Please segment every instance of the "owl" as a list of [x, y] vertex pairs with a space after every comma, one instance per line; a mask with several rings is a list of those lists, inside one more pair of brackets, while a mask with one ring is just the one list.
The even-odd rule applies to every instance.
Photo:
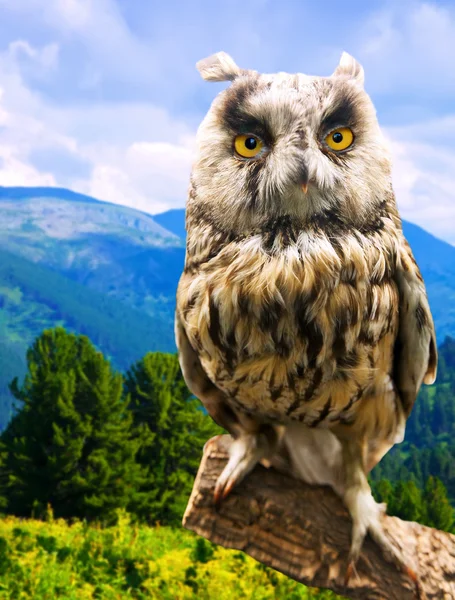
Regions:
[[264, 74], [239, 68], [228, 54], [221, 52], [197, 63], [204, 80], [231, 82], [213, 102], [199, 129], [186, 209], [187, 243], [185, 265], [178, 285], [175, 330], [181, 368], [189, 389], [200, 399], [211, 417], [234, 437], [229, 462], [217, 481], [214, 501], [219, 502], [261, 461], [284, 460], [293, 475], [310, 483], [330, 485], [343, 500], [352, 518], [352, 538], [346, 573], [348, 579], [359, 556], [365, 536], [369, 533], [384, 553], [417, 578], [385, 536], [382, 524], [383, 506], [375, 502], [366, 476], [395, 443], [402, 442], [406, 423], [422, 383], [433, 384], [438, 364], [433, 322], [422, 277], [403, 233], [391, 182], [391, 164], [372, 101], [363, 88], [364, 71], [357, 61], [345, 52], [331, 77], [284, 73]]

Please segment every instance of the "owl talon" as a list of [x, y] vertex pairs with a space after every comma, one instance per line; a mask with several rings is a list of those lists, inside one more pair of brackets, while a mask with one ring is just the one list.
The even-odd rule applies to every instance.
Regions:
[[214, 496], [214, 500], [216, 508], [219, 509], [222, 503], [228, 496], [232, 490], [236, 482], [229, 482], [223, 487], [222, 483], [218, 481], [215, 488]]
[[422, 593], [419, 577], [413, 569], [408, 566], [404, 557], [399, 550], [395, 548], [387, 537], [382, 525], [381, 518], [385, 511], [385, 505], [376, 503], [369, 490], [357, 490], [353, 487], [344, 499], [347, 504], [353, 520], [351, 548], [349, 554], [349, 561], [345, 576], [345, 585], [347, 586], [357, 563], [365, 537], [368, 532], [381, 550], [384, 557], [388, 562], [392, 561], [396, 566], [412, 580], [415, 586], [416, 599], [420, 599], [425, 597]]
[[230, 494], [232, 490], [256, 465], [266, 454], [268, 450], [268, 444], [262, 442], [263, 438], [255, 434], [244, 434], [233, 442], [230, 449], [230, 457], [228, 463], [219, 477], [216, 483], [214, 494], [214, 501], [217, 508], [219, 508], [220, 504]]
[[355, 563], [354, 561], [350, 561], [346, 570], [344, 585], [347, 587], [349, 584], [349, 582], [354, 571], [355, 572]]

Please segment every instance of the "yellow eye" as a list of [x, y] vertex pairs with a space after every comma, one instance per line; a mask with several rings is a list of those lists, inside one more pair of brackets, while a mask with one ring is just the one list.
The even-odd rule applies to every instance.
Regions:
[[354, 140], [354, 136], [352, 130], [346, 127], [342, 127], [334, 130], [327, 135], [325, 139], [326, 144], [332, 149], [338, 151], [344, 150], [351, 146]]
[[263, 148], [263, 144], [261, 140], [255, 136], [250, 134], [244, 135], [239, 135], [235, 137], [234, 144], [235, 150], [240, 157], [248, 158], [252, 158], [258, 155]]

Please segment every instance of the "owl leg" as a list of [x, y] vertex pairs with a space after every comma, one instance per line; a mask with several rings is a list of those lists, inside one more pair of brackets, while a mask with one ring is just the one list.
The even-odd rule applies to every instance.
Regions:
[[418, 585], [418, 579], [413, 570], [409, 568], [401, 552], [394, 547], [385, 534], [382, 523], [382, 517], [385, 511], [385, 505], [379, 504], [374, 500], [366, 475], [364, 466], [365, 460], [365, 445], [354, 440], [341, 440], [343, 459], [345, 470], [345, 483], [344, 502], [350, 513], [353, 522], [352, 529], [352, 535], [348, 566], [345, 579], [345, 583], [347, 584], [358, 560], [365, 537], [369, 533], [373, 539], [379, 546], [386, 559], [391, 560]]
[[244, 478], [256, 465], [262, 458], [270, 458], [276, 451], [279, 441], [279, 435], [277, 429], [269, 425], [259, 425], [255, 431], [243, 431], [233, 442], [230, 448], [230, 457], [228, 463], [219, 477], [215, 487], [214, 498], [217, 505], [228, 496], [234, 486], [241, 482]]

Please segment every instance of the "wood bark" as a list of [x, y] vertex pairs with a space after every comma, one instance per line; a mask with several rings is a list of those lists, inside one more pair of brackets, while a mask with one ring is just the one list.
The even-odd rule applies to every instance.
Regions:
[[183, 518], [183, 526], [221, 546], [243, 551], [257, 560], [308, 586], [328, 588], [348, 598], [367, 600], [405, 600], [417, 598], [455, 600], [455, 536], [412, 522], [406, 522], [395, 517], [384, 516], [384, 528], [392, 543], [401, 548], [410, 566], [419, 576], [420, 592], [416, 594], [416, 586], [409, 577], [386, 560], [374, 542], [367, 536], [356, 570], [346, 587], [344, 583], [351, 532], [351, 520], [340, 498], [328, 487], [310, 486], [273, 468], [259, 465], [236, 487], [217, 510], [214, 504], [213, 495], [216, 480], [227, 462], [231, 437], [225, 435], [214, 438], [207, 443], [189, 502]]

